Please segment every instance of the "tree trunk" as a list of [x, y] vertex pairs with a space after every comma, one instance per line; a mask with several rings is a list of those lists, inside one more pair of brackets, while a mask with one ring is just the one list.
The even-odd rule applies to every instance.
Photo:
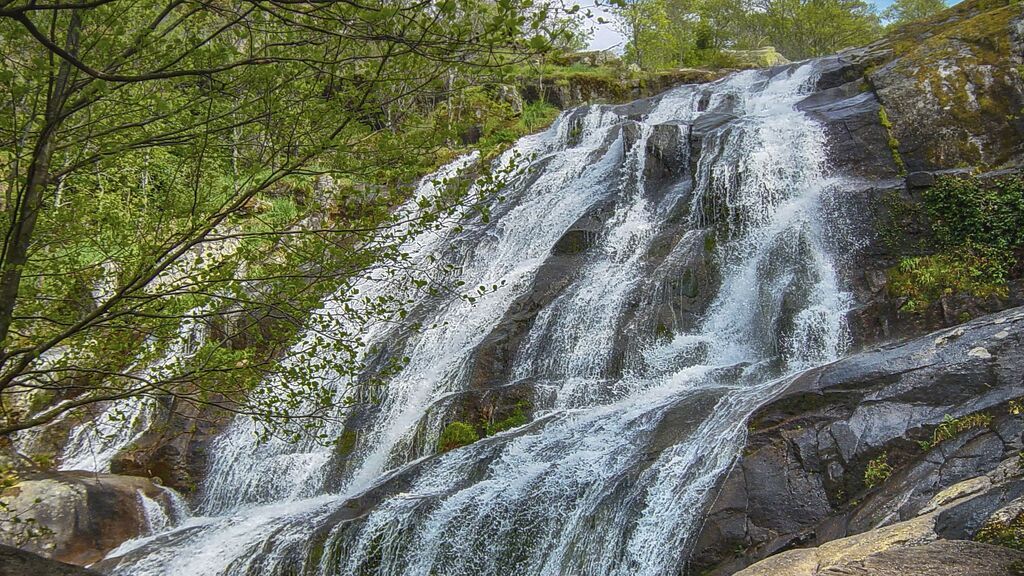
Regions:
[[[66, 61], [62, 60], [52, 88], [48, 96], [43, 126], [32, 152], [32, 159], [19, 205], [15, 207], [6, 251], [3, 255], [0, 283], [0, 366], [6, 360], [9, 344], [8, 339], [16, 302], [35, 227], [42, 204], [43, 195], [49, 182], [49, 174], [57, 133], [62, 120], [61, 113], [71, 91], [73, 67]], [[66, 51], [73, 55], [77, 55], [81, 22], [79, 11], [73, 11], [67, 28]]]

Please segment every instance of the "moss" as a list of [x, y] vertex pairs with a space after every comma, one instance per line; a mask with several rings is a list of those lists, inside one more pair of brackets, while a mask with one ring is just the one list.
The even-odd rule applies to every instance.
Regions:
[[475, 428], [471, 425], [467, 423], [459, 421], [455, 421], [448, 424], [442, 432], [438, 441], [438, 452], [446, 452], [476, 442], [479, 438]]
[[704, 250], [709, 253], [714, 252], [717, 246], [717, 239], [713, 233], [707, 233], [704, 238]]
[[340, 456], [345, 457], [351, 454], [355, 448], [357, 440], [357, 433], [353, 430], [345, 430], [336, 441], [335, 444], [336, 453]]
[[974, 537], [974, 541], [990, 544], [1004, 546], [1017, 550], [1024, 551], [1024, 514], [1018, 514], [1008, 522], [1002, 522], [991, 519], [982, 526]]
[[522, 407], [517, 406], [513, 412], [507, 417], [497, 422], [487, 424], [485, 429], [488, 436], [502, 432], [524, 425], [529, 421]]
[[894, 135], [893, 130], [893, 126], [889, 118], [884, 106], [880, 106], [878, 113], [880, 122], [882, 126], [886, 131], [887, 135], [888, 143], [894, 162], [900, 174], [906, 173], [906, 167], [899, 150], [899, 142]]
[[882, 483], [890, 477], [893, 471], [892, 467], [888, 462], [888, 455], [884, 453], [876, 458], [868, 462], [867, 466], [864, 473], [864, 485], [870, 489]]
[[1011, 94], [1016, 90], [1006, 80], [1012, 74], [1011, 61], [1010, 20], [1019, 13], [1019, 9], [1006, 0], [991, 2], [966, 2], [929, 20], [900, 28], [890, 36], [889, 43], [897, 60], [892, 64], [894, 73], [913, 78], [919, 88], [923, 98], [933, 98], [949, 119], [942, 124], [950, 131], [943, 137], [929, 139], [921, 151], [927, 161], [936, 165], [981, 165], [985, 160], [997, 165], [1007, 161], [1011, 146], [988, 146], [984, 158], [976, 140], [969, 136], [983, 134], [988, 142], [1016, 142], [1018, 137], [1007, 116], [1018, 112], [1011, 108], [1015, 98], [998, 96]]

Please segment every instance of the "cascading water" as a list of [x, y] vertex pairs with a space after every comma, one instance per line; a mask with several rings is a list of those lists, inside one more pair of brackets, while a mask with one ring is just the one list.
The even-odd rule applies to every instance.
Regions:
[[[627, 108], [597, 107], [563, 115], [548, 132], [521, 140], [516, 149], [535, 160], [515, 172], [490, 222], [444, 229], [409, 244], [413, 260], [429, 258], [446, 245], [465, 285], [494, 287], [474, 304], [455, 295], [426, 300], [416, 312], [425, 327], [396, 345], [410, 363], [388, 383], [385, 396], [358, 435], [352, 454], [341, 467], [333, 450], [312, 443], [256, 443], [253, 423], [240, 419], [218, 440], [200, 514], [174, 529], [123, 545], [104, 564], [117, 575], [336, 574], [660, 574], [678, 572], [701, 513], [742, 443], [746, 417], [796, 371], [834, 359], [844, 349], [848, 296], [840, 290], [822, 226], [821, 199], [836, 183], [826, 172], [823, 129], [795, 108], [814, 85], [812, 64], [776, 70], [742, 72], [710, 86], [676, 88], [638, 119]], [[531, 320], [501, 377], [501, 385], [526, 385], [533, 388], [533, 422], [439, 456], [430, 456], [452, 398], [471, 390], [477, 351], [533, 287], [563, 235], [582, 219], [598, 213], [602, 221], [561, 290]], [[679, 269], [673, 265], [694, 249], [711, 253], [721, 282], [697, 322], [665, 335], [651, 329], [653, 314], [637, 304]], [[648, 180], [649, 147], [659, 124], [674, 129], [680, 154], [663, 160], [686, 174], [661, 190]], [[690, 154], [691, 126], [712, 113], [730, 118], [705, 134], [699, 153]], [[682, 231], [664, 255], [650, 257], [673, 226]], [[395, 337], [394, 331], [382, 329], [365, 333], [367, 346]], [[362, 291], [388, 290], [386, 279], [370, 276], [360, 284]], [[352, 383], [336, 379], [339, 392]]]

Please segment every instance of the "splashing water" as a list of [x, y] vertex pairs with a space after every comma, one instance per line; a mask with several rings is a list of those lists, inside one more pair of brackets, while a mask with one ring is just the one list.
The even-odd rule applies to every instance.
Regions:
[[[370, 414], [344, 467], [331, 450], [309, 442], [256, 444], [253, 423], [239, 419], [217, 442], [200, 516], [113, 552], [106, 562], [116, 575], [339, 574], [423, 575], [544, 574], [677, 574], [708, 501], [743, 441], [746, 417], [797, 371], [837, 358], [847, 344], [844, 316], [851, 298], [841, 291], [822, 227], [821, 197], [837, 184], [826, 170], [823, 128], [794, 107], [814, 86], [812, 65], [773, 71], [747, 71], [708, 86], [679, 88], [663, 96], [641, 119], [604, 105], [564, 114], [547, 132], [519, 141], [517, 151], [534, 158], [529, 167], [516, 171], [490, 223], [442, 230], [412, 241], [407, 251], [421, 261], [445, 246], [455, 247], [458, 281], [495, 288], [474, 304], [456, 296], [441, 296], [420, 306], [423, 329], [398, 345], [410, 363], [389, 382], [384, 399]], [[553, 258], [552, 250], [568, 230], [588, 216], [602, 221], [560, 288], [527, 325], [501, 384], [532, 386], [534, 422], [438, 456], [431, 456], [451, 398], [472, 390], [477, 353], [511, 310], [512, 318]], [[708, 300], [699, 322], [658, 337], [638, 328], [654, 324], [654, 312], [636, 304], [681, 270], [672, 265], [717, 233], [713, 256], [721, 286]], [[650, 150], [664, 133], [675, 134], [681, 153], [666, 161], [686, 174], [668, 184], [651, 181]], [[690, 154], [690, 126], [712, 112], [732, 118], [705, 134], [699, 154]], [[389, 289], [386, 282], [371, 275], [359, 284], [364, 292]], [[367, 346], [395, 337], [384, 329], [366, 333]], [[673, 226], [684, 229], [666, 250], [658, 243]], [[352, 384], [335, 377], [339, 391]], [[660, 265], [650, 262], [661, 249]]]

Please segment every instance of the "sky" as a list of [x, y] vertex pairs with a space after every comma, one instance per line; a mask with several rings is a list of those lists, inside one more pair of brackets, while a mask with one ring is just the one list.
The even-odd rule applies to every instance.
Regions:
[[[618, 52], [622, 50], [625, 40], [623, 36], [615, 30], [611, 21], [615, 17], [605, 7], [595, 6], [592, 2], [588, 3], [580, 3], [581, 8], [588, 9], [592, 12], [592, 23], [594, 30], [588, 46], [588, 50], [612, 50]], [[873, 0], [872, 3], [878, 11], [885, 10], [894, 0]], [[602, 24], [597, 22], [598, 17], [602, 17], [609, 22]], [[952, 3], [947, 0], [947, 4]]]

